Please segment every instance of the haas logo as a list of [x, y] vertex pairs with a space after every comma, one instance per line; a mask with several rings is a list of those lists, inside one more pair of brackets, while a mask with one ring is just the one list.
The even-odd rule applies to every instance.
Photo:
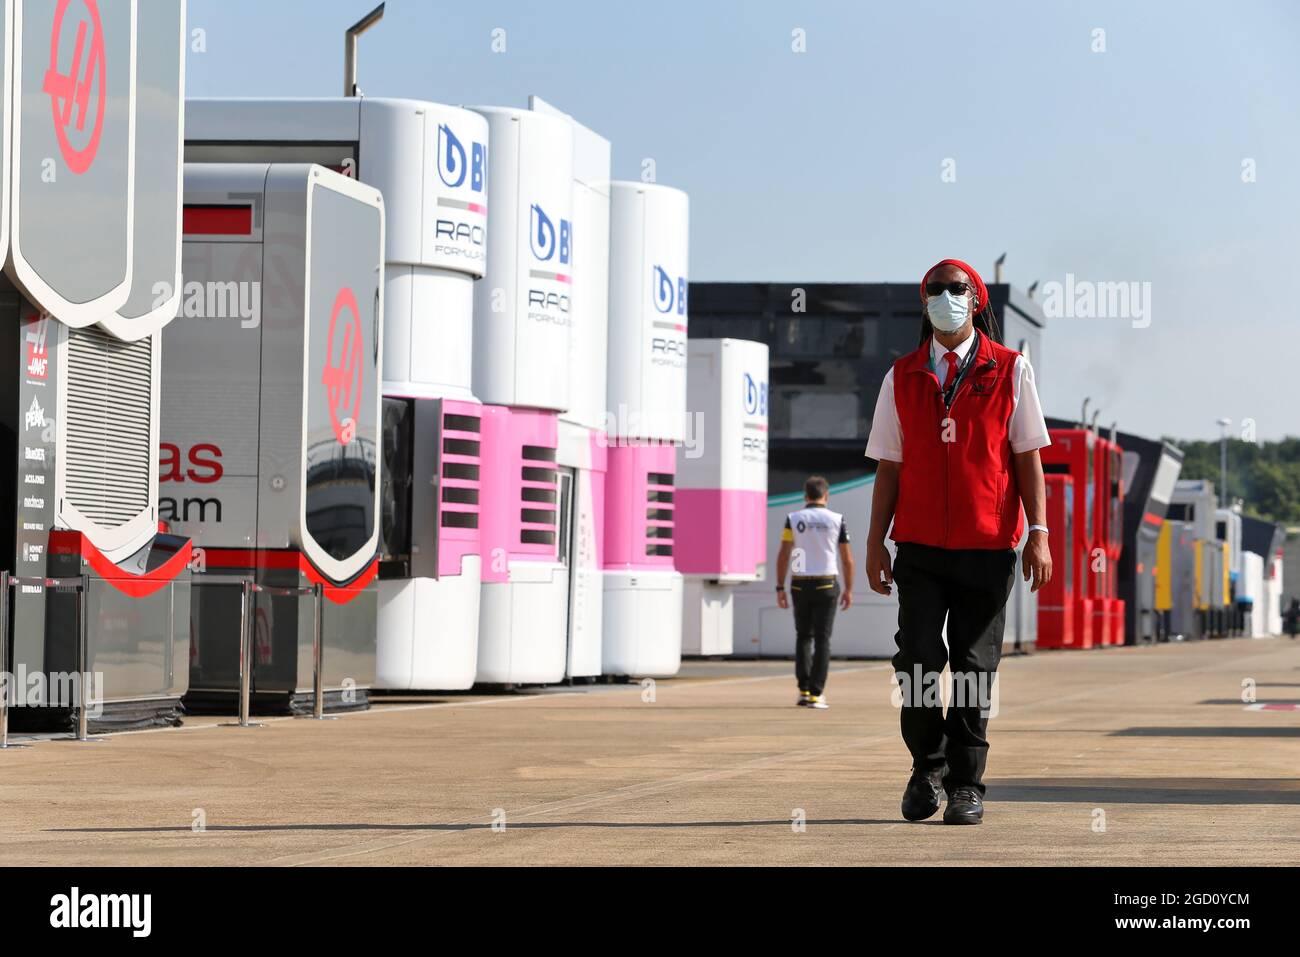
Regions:
[[468, 158], [466, 148], [447, 124], [441, 124], [438, 128], [438, 171], [443, 183], [453, 189], [461, 187], [465, 182], [468, 174], [470, 189], [481, 194], [485, 187], [486, 149], [482, 143], [471, 142]]
[[339, 292], [333, 305], [327, 341], [325, 363], [321, 381], [325, 385], [333, 429], [339, 444], [348, 445], [354, 439], [361, 400], [364, 373], [363, 354], [363, 334], [359, 309], [354, 293], [349, 287], [343, 287]]
[[[106, 97], [106, 64], [104, 34], [96, 0], [80, 0], [86, 16], [76, 20], [76, 25], [68, 35], [72, 40], [70, 47], [64, 43], [65, 23], [73, 23], [72, 18], [66, 17], [71, 0], [60, 0], [54, 12], [49, 65], [44, 77], [42, 91], [50, 97], [55, 130], [61, 153], [70, 170], [77, 175], [85, 174], [94, 162], [102, 134]], [[70, 64], [66, 74], [60, 70], [60, 47], [70, 48]], [[75, 146], [69, 132], [71, 126], [79, 137], [85, 137], [84, 146]], [[90, 133], [86, 134], [88, 112], [91, 118]], [[92, 112], [92, 88], [95, 92]]]
[[560, 219], [558, 233], [555, 225], [539, 204], [532, 204], [530, 211], [530, 242], [533, 255], [539, 261], [548, 262], [559, 252], [558, 260], [561, 265], [568, 265], [571, 259], [571, 225], [568, 219]]
[[43, 315], [34, 315], [27, 320], [27, 330], [25, 334], [26, 354], [24, 368], [27, 375], [33, 379], [43, 380], [47, 378], [49, 361], [47, 346], [47, 335], [51, 321]]
[[660, 266], [656, 265], [653, 268], [653, 278], [652, 285], [655, 307], [658, 312], [667, 314], [675, 311], [679, 315], [686, 315], [687, 283], [685, 276], [674, 278]]

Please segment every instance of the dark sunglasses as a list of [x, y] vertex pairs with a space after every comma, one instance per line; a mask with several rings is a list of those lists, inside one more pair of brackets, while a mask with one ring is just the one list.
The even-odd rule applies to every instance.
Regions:
[[926, 294], [931, 297], [940, 295], [946, 290], [955, 296], [963, 295], [971, 291], [971, 287], [968, 283], [957, 281], [946, 283], [935, 281], [925, 283], [925, 288]]

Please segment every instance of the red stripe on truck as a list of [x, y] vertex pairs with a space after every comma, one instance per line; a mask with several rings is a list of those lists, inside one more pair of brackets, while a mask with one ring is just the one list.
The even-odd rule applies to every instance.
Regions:
[[183, 233], [187, 235], [252, 235], [253, 211], [251, 205], [185, 205], [183, 212]]

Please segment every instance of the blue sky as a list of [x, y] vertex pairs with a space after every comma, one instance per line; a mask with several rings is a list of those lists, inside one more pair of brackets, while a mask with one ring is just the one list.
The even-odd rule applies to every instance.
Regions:
[[[1029, 2], [1025, 0], [779, 3], [750, 0], [639, 3], [389, 0], [384, 21], [362, 39], [359, 83], [367, 94], [520, 106], [535, 92], [611, 139], [616, 177], [637, 178], [644, 158], [655, 159], [658, 181], [686, 189], [692, 198], [691, 272], [694, 279], [777, 281], [912, 281], [944, 255], [967, 259], [990, 279], [996, 255], [1007, 252], [1006, 278], [1023, 289], [1035, 280], [1150, 283], [1149, 326], [1123, 318], [1055, 318], [1045, 339], [1040, 386], [1049, 414], [1074, 415], [1085, 394], [1124, 430], [1192, 438], [1217, 436], [1216, 417], [1253, 421], [1261, 439], [1300, 433], [1290, 342], [1300, 322], [1300, 285], [1293, 277], [1300, 244], [1300, 2]], [[205, 30], [206, 52], [188, 57], [188, 90], [192, 96], [335, 96], [342, 92], [342, 30], [374, 5], [367, 0], [189, 0], [191, 27]], [[806, 53], [791, 51], [795, 29], [805, 31]], [[505, 30], [505, 53], [491, 50], [496, 28]], [[1253, 164], [1254, 182], [1243, 182], [1243, 163]]]

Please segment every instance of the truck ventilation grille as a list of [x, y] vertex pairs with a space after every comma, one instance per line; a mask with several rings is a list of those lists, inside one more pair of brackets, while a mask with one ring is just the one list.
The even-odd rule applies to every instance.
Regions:
[[522, 449], [522, 484], [520, 488], [520, 544], [555, 546], [557, 541], [557, 495], [558, 473], [556, 466], [557, 449], [542, 446], [524, 445]]
[[646, 555], [651, 556], [669, 556], [673, 554], [674, 518], [673, 493], [674, 475], [670, 473], [649, 472], [647, 476], [646, 545]]
[[456, 412], [444, 412], [442, 422], [441, 488], [439, 508], [441, 527], [450, 529], [454, 528], [477, 529], [479, 524], [479, 490], [481, 450], [479, 417]]
[[153, 337], [125, 343], [95, 328], [69, 330], [66, 372], [65, 446], [63, 450], [64, 498], [87, 518], [103, 528], [118, 528], [149, 509], [151, 481], [156, 465], [151, 439]]

